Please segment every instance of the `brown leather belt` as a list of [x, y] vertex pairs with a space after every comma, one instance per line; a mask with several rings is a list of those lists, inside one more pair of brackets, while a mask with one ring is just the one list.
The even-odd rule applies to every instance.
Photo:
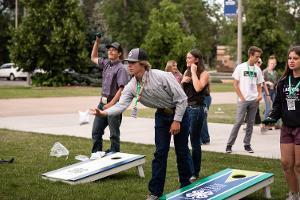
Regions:
[[175, 114], [175, 108], [157, 108], [157, 112], [161, 113], [168, 116], [171, 115]]

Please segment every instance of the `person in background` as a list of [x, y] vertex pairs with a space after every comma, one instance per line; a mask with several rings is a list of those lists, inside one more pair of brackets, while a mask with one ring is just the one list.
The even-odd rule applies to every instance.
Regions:
[[190, 184], [190, 178], [192, 175], [191, 157], [188, 145], [188, 117], [186, 112], [187, 102], [187, 97], [181, 87], [172, 74], [159, 70], [154, 69], [152, 70], [145, 51], [139, 48], [135, 48], [130, 51], [126, 60], [128, 63], [128, 72], [134, 76], [125, 87], [118, 103], [111, 107], [105, 110], [97, 109], [90, 109], [91, 114], [99, 116], [112, 116], [121, 114], [131, 103], [133, 99], [135, 103], [132, 113], [133, 118], [137, 116], [137, 103], [139, 102], [147, 107], [156, 108], [157, 110], [155, 114], [155, 143], [156, 149], [154, 154], [154, 158], [152, 162], [152, 176], [148, 186], [150, 194], [147, 196], [147, 200], [157, 200], [162, 196], [165, 182], [167, 165], [168, 154], [170, 146], [171, 137], [173, 136], [176, 156], [177, 158], [177, 167], [179, 176], [180, 188]]
[[181, 83], [182, 78], [182, 74], [180, 72], [177, 67], [177, 62], [174, 60], [169, 60], [166, 65], [165, 70], [167, 72], [171, 72], [179, 83]]
[[[263, 135], [267, 130], [267, 129], [264, 124], [263, 124], [261, 119], [259, 106], [258, 105], [257, 110], [255, 117], [255, 121], [254, 123], [259, 125], [260, 126], [260, 130]], [[263, 81], [262, 88], [265, 92], [265, 94], [269, 94], [268, 89], [265, 82], [264, 83]], [[261, 70], [261, 66], [262, 64], [263, 63], [261, 58], [260, 57], [256, 63], [255, 62], [256, 66], [258, 66]], [[271, 101], [270, 99], [270, 95], [266, 95], [266, 97], [265, 101]], [[247, 113], [245, 119], [245, 123], [247, 120], [247, 116], [248, 118], [247, 114], [249, 113]], [[244, 129], [245, 131], [247, 127], [247, 123], [246, 126]]]
[[211, 104], [212, 100], [212, 98], [210, 94], [210, 88], [208, 84], [207, 93], [204, 98], [204, 102], [205, 106], [206, 106], [204, 112], [205, 110], [205, 115], [203, 124], [201, 137], [201, 141], [203, 145], [209, 145], [210, 143], [210, 137], [208, 127], [208, 120], [207, 122], [209, 108]]
[[259, 59], [262, 53], [261, 49], [255, 46], [251, 46], [248, 50], [248, 61], [238, 65], [235, 69], [232, 75], [234, 79], [234, 87], [239, 99], [238, 99], [235, 123], [228, 139], [226, 149], [226, 153], [231, 153], [233, 144], [234, 144], [238, 134], [240, 127], [244, 120], [246, 112], [247, 114], [247, 124], [246, 133], [244, 139], [244, 148], [246, 152], [252, 153], [254, 152], [251, 146], [251, 136], [252, 138], [254, 120], [259, 102], [262, 98], [261, 92], [263, 80], [262, 73], [261, 69], [257, 66], [255, 64]]
[[[102, 58], [98, 56], [98, 47], [99, 47], [101, 38], [97, 36], [92, 50], [91, 57], [92, 62], [96, 64], [103, 70], [102, 75], [102, 93], [99, 101], [98, 108], [102, 110], [106, 109], [112, 106], [117, 103], [121, 95], [122, 90], [128, 81], [128, 74], [121, 61], [122, 55], [122, 50], [121, 46], [117, 41], [105, 47], [108, 49], [108, 59]], [[111, 146], [107, 151], [118, 152], [120, 151], [120, 127], [122, 118], [122, 114], [114, 116], [102, 117], [96, 116], [93, 123], [92, 132], [92, 138], [93, 142], [92, 151], [92, 158], [95, 152], [102, 151], [103, 145], [103, 141], [104, 129], [109, 125]]]
[[188, 106], [187, 110], [189, 118], [189, 130], [190, 138], [192, 149], [193, 171], [193, 175], [191, 178], [191, 182], [195, 181], [199, 177], [201, 168], [201, 161], [202, 157], [201, 142], [202, 129], [205, 117], [205, 107], [206, 109], [205, 100], [205, 96], [207, 96], [209, 92], [208, 90], [209, 86], [209, 75], [205, 68], [202, 53], [197, 49], [193, 49], [187, 53], [186, 58], [187, 69], [184, 74], [181, 84], [188, 98]]
[[[276, 64], [277, 64], [276, 57], [272, 55], [272, 56], [269, 57], [268, 62], [267, 68], [263, 70], [263, 75], [266, 86], [268, 91], [264, 90], [263, 89], [262, 95], [263, 93], [263, 97], [265, 104], [265, 109], [264, 118], [265, 120], [268, 116], [272, 108], [272, 105], [275, 99], [276, 93], [276, 87], [279, 80], [279, 78], [278, 74], [275, 70]], [[275, 129], [280, 129], [280, 126], [278, 121], [275, 125]], [[272, 129], [271, 127], [267, 127], [266, 129]]]
[[281, 163], [285, 176], [289, 190], [289, 197], [285, 200], [299, 200], [300, 170], [300, 119], [299, 121], [300, 112], [300, 46], [294, 46], [288, 51], [287, 64], [284, 71], [283, 75], [279, 81], [277, 85], [276, 92], [277, 93], [273, 104], [273, 108], [271, 112], [267, 118], [262, 123], [268, 124], [272, 124], [282, 118], [282, 125], [280, 133], [280, 143], [281, 159]]

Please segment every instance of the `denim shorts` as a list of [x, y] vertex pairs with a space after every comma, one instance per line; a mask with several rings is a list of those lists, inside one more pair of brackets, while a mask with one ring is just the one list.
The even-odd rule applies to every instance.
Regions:
[[290, 127], [282, 126], [281, 131], [280, 139], [280, 143], [286, 144], [291, 143], [293, 143], [297, 145], [300, 145], [300, 127]]

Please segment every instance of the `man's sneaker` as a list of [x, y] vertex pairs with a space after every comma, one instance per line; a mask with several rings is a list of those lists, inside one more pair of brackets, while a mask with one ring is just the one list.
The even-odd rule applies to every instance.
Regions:
[[232, 146], [231, 145], [227, 145], [226, 148], [226, 153], [232, 153]]
[[160, 198], [154, 195], [148, 195], [146, 199], [147, 200], [158, 200]]
[[192, 176], [189, 180], [190, 183], [192, 183], [196, 181], [199, 177], [197, 176]]
[[291, 194], [293, 193], [289, 192], [289, 194], [288, 198], [285, 199], [288, 200], [300, 200], [298, 193]]
[[244, 148], [248, 153], [254, 153], [254, 152], [251, 147], [250, 145], [245, 145]]

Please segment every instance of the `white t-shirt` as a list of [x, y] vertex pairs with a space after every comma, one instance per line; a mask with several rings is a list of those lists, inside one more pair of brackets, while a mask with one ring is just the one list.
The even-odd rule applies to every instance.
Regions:
[[[244, 62], [236, 67], [232, 75], [234, 79], [239, 81], [239, 86], [240, 90], [246, 101], [251, 101], [256, 99], [258, 95], [257, 86], [257, 85], [261, 85], [263, 82], [263, 77], [261, 69], [257, 66], [256, 65], [252, 66], [249, 65], [248, 62]], [[239, 101], [241, 101], [240, 99], [239, 97]], [[250, 76], [253, 75], [253, 77]]]

